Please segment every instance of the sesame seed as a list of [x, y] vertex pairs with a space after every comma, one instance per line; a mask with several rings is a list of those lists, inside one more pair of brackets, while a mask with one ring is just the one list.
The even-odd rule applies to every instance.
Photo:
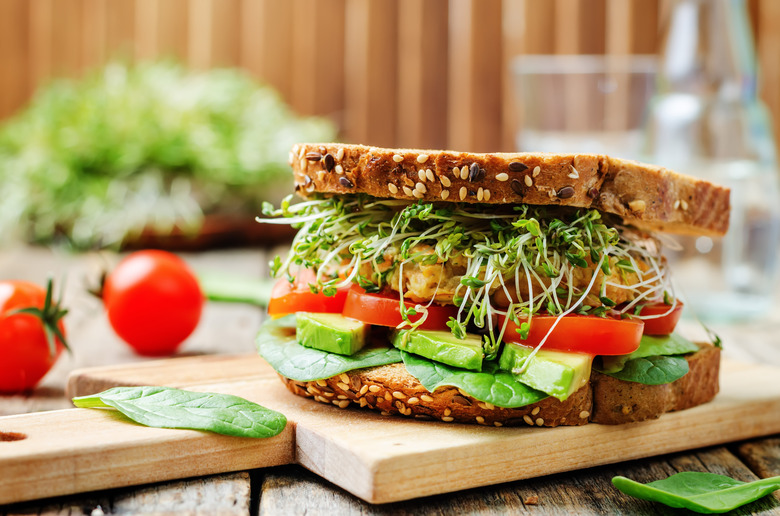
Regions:
[[349, 398], [345, 395], [338, 395], [337, 398], [339, 400], [346, 400]]
[[468, 167], [464, 166], [461, 168], [460, 175], [460, 179], [465, 180], [469, 177], [469, 171]]
[[368, 390], [369, 387], [367, 385], [363, 385], [360, 389], [358, 394], [362, 396], [363, 395], [365, 395]]
[[503, 426], [503, 423], [502, 423], [498, 421], [495, 421], [493, 422], [494, 426], [499, 427]]
[[467, 194], [467, 190], [466, 187], [461, 187], [459, 191], [459, 196], [460, 200], [464, 200]]
[[426, 177], [425, 170], [421, 169], [418, 172], [418, 179], [421, 181], [425, 181], [426, 179]]
[[319, 148], [320, 152], [324, 154], [327, 150], [324, 146], [320, 146]]
[[395, 404], [396, 408], [403, 414], [404, 408], [405, 410], [405, 405], [400, 401], [396, 401]]
[[288, 155], [288, 164], [292, 165], [292, 164], [294, 160], [294, 156], [293, 152], [289, 152]]
[[444, 411], [444, 416], [448, 416], [451, 415], [452, 412], [451, 409], [447, 408]]
[[424, 193], [417, 189], [415, 189], [412, 193], [414, 197], [418, 199], [422, 199], [424, 197]]
[[317, 385], [321, 386], [319, 387], [323, 387], [327, 386], [327, 382], [324, 380], [321, 379], [316, 381]]
[[486, 201], [486, 202], [490, 200], [491, 193], [490, 192], [488, 189], [485, 189], [484, 192], [484, 201]]
[[435, 176], [432, 170], [430, 169], [426, 169], [425, 172], [426, 178], [430, 181], [432, 182], [435, 181]]
[[487, 402], [480, 404], [480, 407], [486, 410], [494, 410], [495, 406]]
[[392, 401], [392, 397], [389, 391], [386, 391], [384, 397], [386, 401]]
[[388, 190], [393, 194], [397, 194], [398, 192], [398, 188], [392, 183], [388, 183]]
[[421, 163], [425, 163], [428, 159], [429, 156], [426, 154], [419, 154], [417, 158], [417, 162], [423, 164]]
[[535, 179], [539, 174], [540, 174], [541, 170], [540, 166], [536, 166], [533, 170], [532, 174]]
[[411, 405], [419, 403], [419, 398], [415, 397], [412, 397], [407, 400], [407, 402], [410, 406]]
[[344, 172], [342, 165], [336, 165], [334, 171], [338, 174], [343, 174]]
[[681, 202], [678, 198], [675, 202], [673, 207], [675, 210], [679, 208], [681, 204]]
[[482, 201], [484, 197], [484, 191], [482, 187], [481, 186], [478, 190], [477, 195], [477, 199], [478, 201]]
[[407, 397], [406, 395], [399, 391], [395, 391], [394, 393], [393, 391], [393, 397], [397, 398], [398, 399], [406, 399]]
[[392, 158], [394, 162], [399, 163], [403, 161], [403, 157], [402, 156], [398, 154], [394, 154]]
[[453, 174], [456, 179], [458, 179], [460, 176], [460, 171], [459, 167], [454, 167], [453, 170]]
[[485, 422], [485, 421], [484, 417], [480, 416], [476, 416], [476, 421], [480, 424], [484, 424]]
[[541, 408], [539, 407], [535, 407], [531, 413], [531, 415], [535, 416], [540, 412]]
[[298, 158], [301, 159], [305, 154], [305, 148], [303, 147], [301, 147], [298, 152]]
[[369, 389], [370, 392], [375, 393], [379, 392], [381, 389], [381, 387], [377, 385], [370, 385], [368, 389]]
[[299, 163], [299, 168], [300, 166], [301, 170], [306, 170], [308, 162], [306, 159], [301, 159]]
[[451, 182], [449, 178], [445, 176], [441, 175], [440, 180], [443, 186], [445, 187], [449, 187], [451, 186]]
[[530, 416], [526, 414], [523, 417], [524, 422], [531, 426], [533, 426], [533, 421]]
[[570, 167], [572, 170], [572, 172], [567, 176], [570, 178], [576, 179], [579, 178], [579, 173], [577, 169], [572, 165], [570, 165]]
[[624, 405], [621, 410], [622, 414], [627, 415], [631, 413], [632, 411], [632, 407], [628, 405]]
[[508, 170], [515, 172], [521, 172], [527, 169], [529, 167], [528, 166], [521, 162], [510, 162], [508, 166]]
[[295, 144], [292, 148], [292, 152], [295, 153], [297, 153], [299, 149], [299, 145], [297, 144]]
[[687, 211], [688, 209], [688, 204], [685, 200], [681, 200], [681, 206], [684, 211]]
[[319, 402], [326, 403], [330, 403], [330, 401], [326, 398], [319, 396], [314, 396], [314, 399]]
[[442, 200], [446, 200], [449, 196], [450, 194], [449, 190], [442, 190], [440, 195], [441, 195]]
[[313, 395], [318, 395], [322, 393], [316, 388], [317, 387], [312, 386], [308, 386], [306, 390], [308, 392]]
[[496, 180], [503, 182], [507, 181], [509, 179], [509, 175], [506, 173], [500, 173], [495, 176]]
[[524, 178], [525, 185], [529, 187], [533, 185], [533, 181], [531, 177], [531, 176], [526, 175]]
[[632, 211], [639, 212], [644, 212], [646, 208], [646, 204], [644, 200], [635, 200], [628, 203], [629, 207]]
[[323, 170], [321, 170], [317, 172], [317, 178], [320, 182], [321, 181], [324, 179], [325, 171]]
[[345, 391], [349, 391], [349, 385], [346, 385], [348, 384], [342, 382], [338, 382], [337, 385], [339, 388]]
[[535, 421], [536, 425], [539, 426], [543, 426], [544, 424], [544, 420], [541, 418], [537, 418]]
[[407, 186], [403, 186], [402, 188], [404, 193], [408, 196], [412, 196], [412, 189]]
[[367, 400], [364, 398], [359, 398], [359, 404], [361, 408], [364, 407], [368, 404]]
[[339, 148], [336, 155], [336, 158], [339, 162], [340, 161], [343, 159], [345, 151], [344, 152], [344, 148]]
[[582, 419], [588, 418], [590, 414], [588, 411], [583, 410], [583, 411], [580, 412], [579, 417]]
[[458, 392], [463, 396], [466, 397], [470, 395], [462, 389], [460, 388], [458, 388]]
[[383, 410], [379, 413], [383, 416], [389, 416], [391, 415], [390, 412], [388, 412]]
[[445, 422], [450, 422], [454, 421], [454, 419], [453, 417], [445, 416], [440, 419]]
[[420, 399], [425, 402], [433, 402], [434, 400], [431, 396], [424, 394], [420, 396]]
[[347, 374], [343, 373], [339, 375], [339, 378], [342, 382], [347, 383], [349, 382], [349, 377]]

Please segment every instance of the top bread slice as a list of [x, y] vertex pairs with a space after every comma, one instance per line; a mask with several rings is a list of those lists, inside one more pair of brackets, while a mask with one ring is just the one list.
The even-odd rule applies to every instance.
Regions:
[[480, 154], [450, 151], [407, 149], [389, 149], [359, 145], [328, 143], [295, 144], [290, 153], [290, 163], [293, 169], [297, 192], [304, 197], [315, 193], [363, 193], [380, 198], [494, 204], [521, 203], [539, 205], [556, 205], [595, 209], [621, 217], [625, 223], [649, 230], [685, 234], [719, 236], [727, 233], [729, 218], [729, 189], [704, 180], [676, 173], [662, 167], [601, 155], [586, 154], [500, 153]]

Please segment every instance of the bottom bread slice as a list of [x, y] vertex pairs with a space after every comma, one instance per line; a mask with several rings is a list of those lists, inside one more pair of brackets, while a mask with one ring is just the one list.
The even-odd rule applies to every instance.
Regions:
[[554, 427], [561, 425], [582, 425], [592, 422], [604, 424], [619, 424], [656, 418], [667, 412], [689, 408], [712, 400], [718, 391], [720, 350], [708, 344], [701, 344], [701, 350], [686, 357], [690, 368], [689, 373], [673, 383], [652, 386], [621, 380], [593, 371], [590, 382], [563, 401], [550, 397], [533, 404], [518, 408], [502, 408], [474, 399], [463, 391], [453, 387], [442, 387], [431, 393], [399, 363], [347, 372], [327, 379], [304, 382], [282, 377], [288, 389], [295, 394], [342, 408], [354, 406], [380, 411], [384, 415], [398, 415], [420, 419], [433, 419], [449, 422], [460, 422], [494, 426], [523, 425]]

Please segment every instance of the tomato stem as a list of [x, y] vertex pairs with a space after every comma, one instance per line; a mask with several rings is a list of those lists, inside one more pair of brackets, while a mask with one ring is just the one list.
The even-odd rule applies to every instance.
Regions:
[[35, 307], [29, 307], [17, 309], [8, 312], [9, 315], [20, 314], [27, 314], [39, 318], [42, 324], [51, 355], [56, 356], [56, 340], [59, 340], [68, 352], [72, 352], [59, 325], [60, 320], [68, 313], [67, 309], [62, 308], [62, 289], [60, 292], [60, 296], [57, 301], [53, 301], [53, 281], [50, 276], [47, 281], [45, 301], [43, 308]]

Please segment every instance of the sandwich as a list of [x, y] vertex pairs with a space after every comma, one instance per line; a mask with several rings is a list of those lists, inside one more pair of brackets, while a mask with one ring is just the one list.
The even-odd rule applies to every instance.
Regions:
[[270, 317], [258, 333], [257, 348], [292, 393], [340, 408], [358, 407], [404, 417], [495, 426], [512, 425], [546, 426], [625, 423], [644, 420], [711, 401], [718, 391], [719, 343], [691, 342], [673, 331], [683, 307], [662, 252], [668, 233], [720, 236], [728, 229], [729, 189], [656, 166], [601, 155], [524, 153], [473, 154], [463, 152], [384, 148], [330, 143], [295, 145], [289, 155], [300, 203], [287, 198], [278, 209], [266, 204], [261, 222], [290, 224], [298, 230], [287, 257], [276, 257], [270, 266], [277, 281], [269, 307]]

